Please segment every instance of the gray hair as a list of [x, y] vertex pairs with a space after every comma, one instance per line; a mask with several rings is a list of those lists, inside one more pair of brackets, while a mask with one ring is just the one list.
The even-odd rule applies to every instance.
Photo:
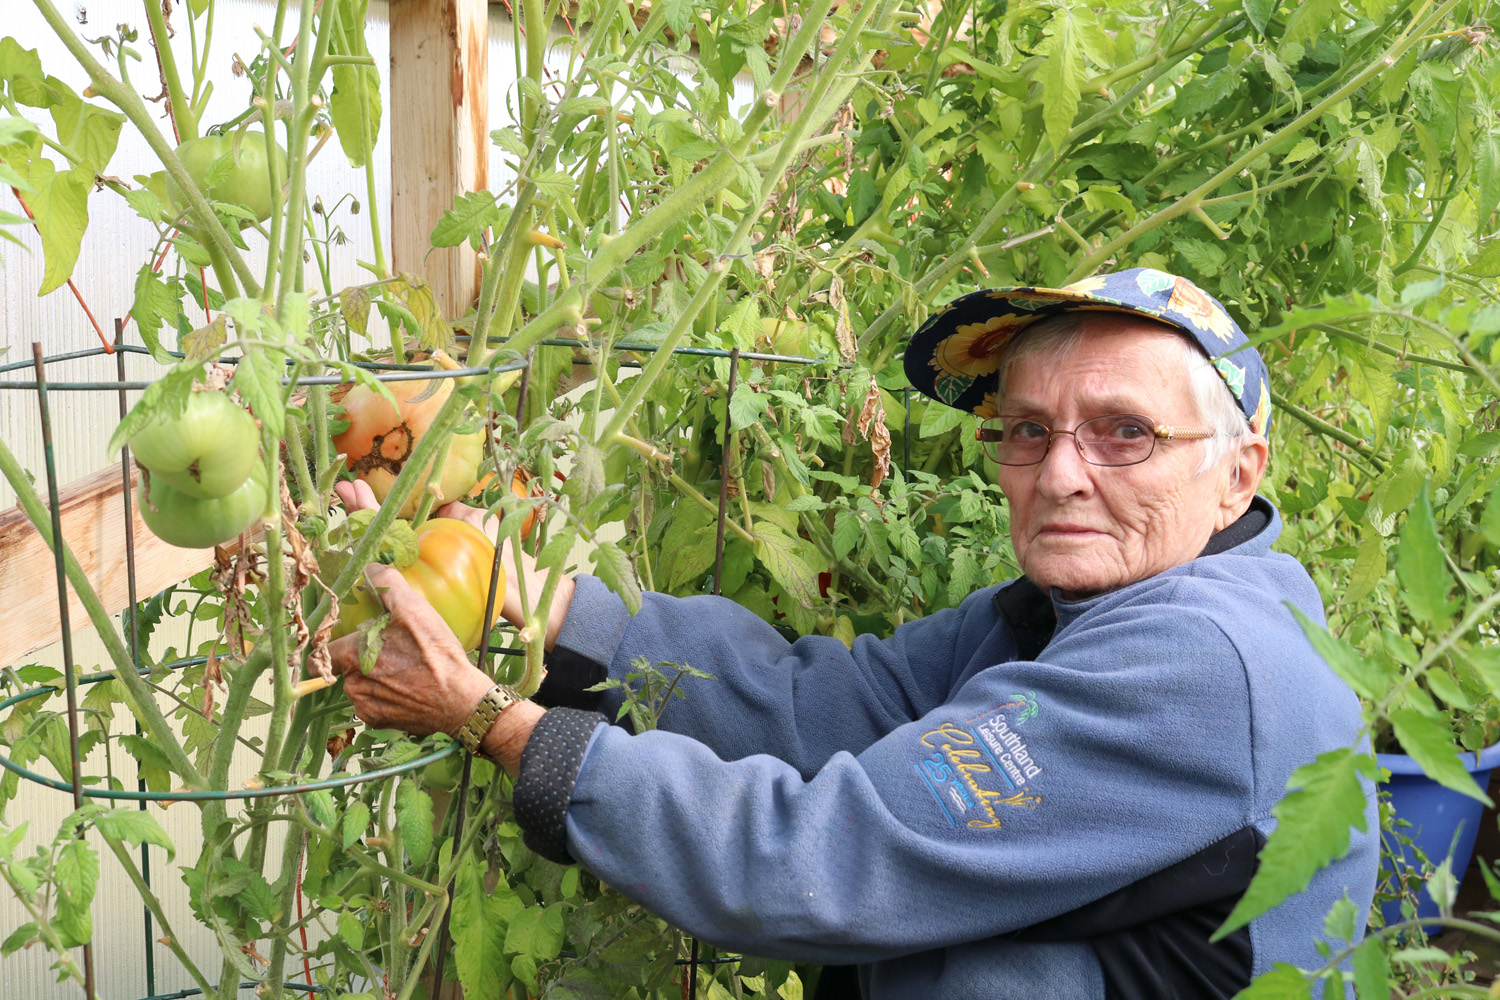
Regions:
[[[1195, 473], [1200, 475], [1216, 466], [1235, 450], [1241, 439], [1251, 433], [1248, 420], [1210, 359], [1193, 341], [1173, 327], [1141, 317], [1142, 321], [1161, 331], [1177, 334], [1171, 339], [1181, 347], [1180, 354], [1199, 418], [1216, 436], [1202, 441], [1203, 456]], [[1010, 338], [1001, 350], [998, 360], [998, 381], [996, 398], [1002, 410], [1008, 373], [1012, 365], [1022, 358], [1040, 356], [1046, 362], [1056, 362], [1068, 355], [1088, 337], [1084, 325], [1092, 318], [1112, 314], [1096, 312], [1069, 312], [1034, 323]]]

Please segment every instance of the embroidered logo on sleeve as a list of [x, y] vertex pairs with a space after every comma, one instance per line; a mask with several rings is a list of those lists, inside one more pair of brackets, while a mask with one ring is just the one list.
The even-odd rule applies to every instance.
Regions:
[[1012, 695], [1009, 701], [961, 723], [947, 722], [921, 736], [921, 745], [930, 751], [914, 766], [952, 826], [962, 823], [971, 829], [1001, 829], [1000, 806], [1034, 808], [1042, 802], [1042, 796], [1033, 793], [1030, 783], [1044, 772], [1019, 731], [1023, 724], [1039, 715], [1039, 705], [1033, 692]]

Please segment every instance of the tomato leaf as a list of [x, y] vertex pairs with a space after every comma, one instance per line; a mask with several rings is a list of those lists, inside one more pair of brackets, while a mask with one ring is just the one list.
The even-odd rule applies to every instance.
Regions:
[[165, 320], [175, 317], [178, 311], [178, 303], [170, 288], [155, 273], [148, 263], [139, 270], [135, 286], [135, 297], [130, 313], [135, 319], [145, 345], [159, 363], [169, 365], [175, 361], [161, 346], [158, 331]]
[[427, 350], [442, 350], [451, 352], [455, 343], [453, 330], [444, 318], [435, 298], [434, 290], [426, 278], [404, 271], [387, 288], [399, 296], [406, 309], [417, 324], [420, 345]]
[[39, 926], [34, 922], [26, 922], [15, 929], [0, 945], [0, 957], [7, 957], [24, 947], [39, 935]]
[[379, 131], [383, 111], [378, 70], [374, 66], [352, 65], [338, 65], [333, 68], [333, 90], [330, 96], [329, 113], [343, 150], [352, 167], [364, 167]]
[[357, 843], [363, 836], [368, 827], [371, 816], [371, 811], [369, 806], [361, 800], [356, 800], [346, 808], [341, 821], [341, 839], [342, 845], [345, 850]]
[[42, 243], [45, 263], [43, 280], [38, 295], [44, 295], [62, 286], [70, 277], [78, 257], [83, 236], [88, 224], [87, 198], [92, 186], [93, 174], [79, 170], [56, 173], [49, 161], [39, 159], [31, 161], [29, 179], [35, 192], [27, 199]]
[[430, 239], [433, 247], [452, 247], [477, 240], [487, 228], [500, 226], [502, 216], [492, 193], [482, 190], [461, 195], [455, 199], [454, 207], [445, 211], [432, 231]]
[[434, 808], [431, 797], [412, 780], [405, 780], [398, 786], [395, 798], [396, 825], [402, 834], [402, 842], [413, 864], [424, 865], [430, 857], [433, 843]]
[[388, 612], [361, 623], [357, 630], [360, 637], [359, 652], [359, 663], [361, 671], [365, 674], [372, 673], [383, 644], [383, 629], [392, 620]]
[[220, 313], [208, 324], [198, 328], [181, 338], [181, 347], [185, 355], [191, 360], [208, 360], [215, 356], [227, 341], [227, 322], [225, 314]]
[[1317, 871], [1349, 849], [1351, 827], [1364, 832], [1366, 797], [1361, 775], [1373, 781], [1376, 766], [1372, 755], [1343, 748], [1320, 755], [1317, 760], [1296, 769], [1287, 782], [1293, 790], [1272, 809], [1279, 823], [1260, 854], [1258, 869], [1252, 882], [1223, 925], [1214, 932], [1213, 940], [1220, 939], [1276, 906], [1287, 897], [1305, 889]]
[[1428, 492], [1425, 486], [1420, 492], [1403, 528], [1397, 551], [1397, 575], [1402, 585], [1402, 598], [1418, 621], [1428, 626], [1445, 624], [1453, 611], [1447, 596], [1453, 583], [1445, 565], [1441, 540], [1435, 526]]
[[1363, 656], [1341, 639], [1329, 633], [1322, 625], [1306, 616], [1299, 608], [1288, 603], [1289, 608], [1317, 653], [1341, 679], [1345, 681], [1356, 693], [1367, 699], [1377, 700], [1388, 690], [1389, 680], [1377, 661]]
[[1389, 973], [1389, 961], [1383, 939], [1376, 937], [1367, 937], [1355, 952], [1352, 961], [1357, 1000], [1388, 1000], [1390, 993], [1388, 981]]
[[77, 169], [85, 172], [91, 181], [93, 176], [105, 174], [117, 147], [121, 130], [126, 119], [122, 114], [89, 104], [71, 94], [49, 109], [56, 125], [59, 144], [67, 148], [77, 162]]
[[521, 902], [502, 878], [493, 892], [486, 891], [482, 869], [471, 855], [460, 863], [456, 874], [451, 929], [456, 970], [467, 1000], [500, 1000], [505, 996], [512, 979], [504, 948], [507, 929], [511, 917], [522, 908]]
[[622, 599], [631, 615], [637, 614], [642, 604], [642, 593], [630, 560], [627, 554], [612, 541], [601, 541], [591, 555], [598, 577]]
[[1043, 101], [1043, 118], [1047, 136], [1055, 151], [1061, 151], [1071, 128], [1080, 99], [1080, 91], [1085, 79], [1084, 53], [1074, 8], [1064, 5], [1056, 9], [1044, 29], [1044, 40], [1035, 51], [1046, 60], [1040, 73]]
[[119, 808], [104, 812], [95, 817], [94, 825], [102, 834], [130, 845], [152, 844], [166, 850], [169, 863], [175, 855], [175, 848], [170, 838], [154, 817], [137, 809]]
[[758, 422], [765, 413], [768, 405], [768, 395], [757, 392], [742, 383], [735, 386], [735, 392], [729, 403], [729, 415], [732, 429], [740, 429]]
[[52, 923], [69, 947], [80, 945], [88, 941], [92, 933], [92, 922], [89, 910], [99, 878], [99, 864], [97, 854], [87, 842], [81, 839], [69, 840], [61, 847], [53, 873], [56, 892], [56, 911]]
[[278, 440], [285, 435], [285, 415], [280, 379], [282, 366], [279, 352], [261, 350], [248, 353], [237, 367], [232, 387], [238, 391], [262, 426], [263, 432], [273, 441]]
[[775, 579], [799, 605], [805, 608], [815, 607], [820, 599], [817, 582], [818, 569], [805, 558], [800, 541], [765, 522], [756, 522], [754, 553]]
[[355, 912], [346, 909], [339, 912], [337, 922], [337, 928], [340, 939], [351, 949], [359, 950], [363, 947], [364, 935], [364, 926]]
[[530, 957], [537, 961], [549, 961], [559, 955], [564, 938], [564, 918], [563, 907], [556, 905], [529, 907], [514, 915], [509, 921], [504, 946], [506, 952]]
[[350, 330], [363, 336], [368, 336], [368, 322], [371, 306], [371, 297], [368, 289], [358, 286], [351, 286], [343, 290], [339, 295], [340, 313], [346, 325]]
[[1253, 980], [1250, 986], [1236, 995], [1236, 1000], [1312, 1000], [1311, 983], [1303, 972], [1289, 964], [1277, 962], [1270, 970]]
[[1418, 763], [1428, 777], [1446, 787], [1489, 805], [1489, 797], [1477, 784], [1461, 762], [1460, 753], [1446, 717], [1433, 718], [1414, 708], [1402, 708], [1391, 713], [1390, 720], [1401, 749]]

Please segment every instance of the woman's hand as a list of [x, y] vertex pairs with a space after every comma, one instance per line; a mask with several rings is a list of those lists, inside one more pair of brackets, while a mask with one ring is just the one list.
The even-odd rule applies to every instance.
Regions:
[[[391, 618], [381, 631], [381, 646], [372, 670], [367, 675], [360, 666], [360, 633], [335, 640], [329, 647], [335, 669], [343, 674], [345, 690], [359, 717], [374, 728], [399, 729], [420, 737], [439, 731], [455, 737], [494, 682], [470, 663], [459, 642], [431, 605], [411, 588], [398, 571], [388, 566], [372, 565], [366, 569], [368, 581], [378, 594]], [[508, 707], [486, 735], [481, 746], [484, 754], [516, 775], [522, 750], [543, 710], [529, 701]]]
[[[500, 613], [505, 620], [522, 629], [527, 623], [517, 576], [517, 559], [524, 576], [527, 596], [533, 603], [541, 593], [546, 581], [546, 571], [537, 570], [533, 557], [521, 550], [517, 553], [505, 553], [501, 560], [506, 576], [506, 590]], [[463, 520], [477, 527], [493, 540], [500, 520], [482, 510], [457, 501], [452, 501], [434, 509], [433, 516]], [[570, 605], [574, 587], [573, 579], [565, 576], [559, 583], [549, 610], [545, 639], [545, 649], [552, 650]], [[361, 480], [336, 482], [334, 490], [348, 511], [378, 508], [379, 503], [368, 484]]]
[[336, 670], [344, 675], [346, 691], [360, 718], [375, 728], [396, 728], [422, 737], [438, 731], [455, 736], [493, 681], [471, 664], [462, 646], [436, 611], [394, 568], [373, 564], [366, 569], [367, 580], [391, 617], [381, 633], [381, 645], [375, 668], [365, 675], [359, 661], [361, 635], [357, 632], [334, 641], [328, 646]]

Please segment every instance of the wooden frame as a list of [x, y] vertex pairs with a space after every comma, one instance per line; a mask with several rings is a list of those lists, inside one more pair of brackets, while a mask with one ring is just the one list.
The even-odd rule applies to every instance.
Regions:
[[[0, 630], [0, 665], [12, 665], [37, 649], [58, 641], [62, 634], [53, 553], [19, 507], [0, 511], [0, 606], [5, 609], [5, 627]], [[63, 537], [110, 615], [118, 614], [129, 605], [122, 471], [117, 464], [61, 488], [59, 496]], [[193, 550], [174, 547], [154, 536], [141, 520], [138, 506], [132, 506], [137, 596], [142, 600], [214, 564], [214, 549]], [[73, 633], [91, 628], [90, 618], [69, 586], [69, 623]], [[132, 465], [132, 490], [139, 481], [139, 470]]]

